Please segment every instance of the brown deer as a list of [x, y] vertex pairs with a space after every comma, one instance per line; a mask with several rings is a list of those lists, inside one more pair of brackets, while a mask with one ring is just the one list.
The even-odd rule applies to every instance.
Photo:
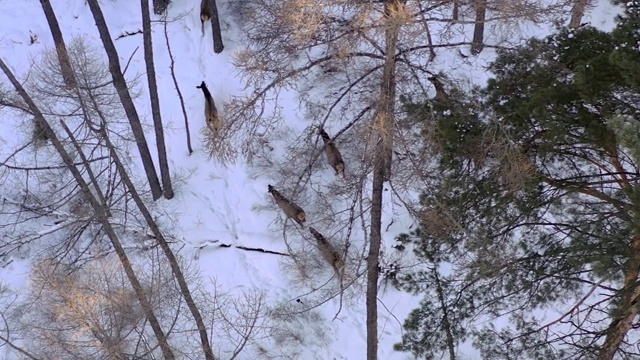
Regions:
[[205, 108], [204, 112], [205, 116], [205, 120], [207, 124], [210, 128], [216, 132], [219, 131], [222, 125], [222, 122], [218, 115], [218, 112], [211, 94], [208, 89], [204, 81], [200, 85], [195, 87], [202, 90], [204, 94], [205, 100]]
[[318, 247], [324, 259], [331, 265], [338, 275], [341, 275], [344, 268], [344, 263], [340, 254], [334, 247], [333, 245], [329, 243], [327, 239], [314, 228], [310, 226], [309, 230], [312, 235], [317, 239]]
[[306, 220], [306, 215], [303, 209], [296, 204], [286, 198], [276, 190], [274, 189], [272, 185], [268, 185], [268, 191], [274, 198], [277, 204], [289, 218], [291, 218], [295, 221], [300, 225], [303, 226], [303, 224]]
[[211, 17], [210, 7], [209, 2], [209, 0], [201, 0], [200, 11], [200, 16], [202, 28], [202, 34], [204, 37], [204, 22], [208, 21]]
[[340, 153], [336, 146], [334, 142], [324, 130], [321, 126], [318, 131], [318, 133], [322, 138], [325, 145], [325, 150], [328, 162], [336, 172], [336, 175], [341, 174], [344, 178], [345, 165]]

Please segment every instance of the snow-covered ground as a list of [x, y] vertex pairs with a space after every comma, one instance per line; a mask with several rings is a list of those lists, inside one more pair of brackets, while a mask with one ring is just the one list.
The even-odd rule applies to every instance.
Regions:
[[[153, 24], [155, 63], [170, 166], [176, 180], [175, 199], [158, 201], [157, 210], [165, 214], [161, 219], [162, 225], [186, 245], [179, 251], [182, 256], [195, 260], [204, 279], [214, 279], [225, 290], [232, 293], [247, 289], [265, 290], [271, 302], [288, 303], [292, 309], [305, 305], [303, 292], [285, 276], [281, 264], [281, 256], [218, 246], [228, 244], [286, 252], [278, 211], [255, 211], [254, 207], [272, 203], [266, 187], [275, 180], [258, 176], [242, 160], [233, 165], [222, 165], [208, 157], [198, 130], [204, 126], [202, 93], [195, 87], [205, 80], [224, 115], [223, 104], [233, 96], [246, 91], [232, 62], [234, 52], [242, 46], [242, 36], [233, 22], [222, 22], [226, 49], [220, 54], [214, 54], [209, 25], [204, 37], [200, 34], [199, 1], [174, 0], [169, 9], [169, 18], [177, 18], [168, 24], [169, 37], [177, 68], [177, 79], [184, 95], [191, 128], [194, 153], [189, 156], [186, 146], [182, 113], [169, 69], [169, 61], [161, 23]], [[303, 339], [282, 352], [299, 353], [299, 359], [363, 359], [365, 355], [365, 308], [363, 295], [357, 302], [341, 307], [338, 297], [313, 310], [320, 316], [312, 321], [300, 320], [298, 331]], [[30, 69], [31, 59], [53, 43], [48, 26], [39, 3], [35, 0], [0, 0], [0, 55], [19, 78], [24, 79]], [[402, 332], [401, 323], [411, 309], [416, 307], [419, 299], [387, 286], [380, 293], [381, 305], [379, 311], [379, 359], [410, 359], [410, 354], [394, 352], [391, 346], [399, 341]], [[51, 0], [65, 38], [81, 34], [96, 44], [101, 44], [91, 13], [84, 0]], [[139, 1], [107, 0], [100, 2], [113, 39], [142, 29]], [[483, 68], [494, 54], [488, 49], [477, 59], [469, 58], [461, 65], [455, 53], [438, 52], [437, 65], [442, 71], [455, 67], [457, 75], [466, 77], [476, 84], [483, 83], [489, 76]], [[127, 74], [128, 79], [145, 72], [141, 34], [134, 34], [114, 40], [122, 63], [126, 62], [137, 47]], [[411, 221], [397, 206], [387, 206], [383, 216], [384, 244], [388, 249], [397, 234], [407, 231]], [[30, 264], [25, 260], [15, 259], [10, 265], [0, 271], [2, 280], [16, 290], [25, 286]], [[606, 0], [602, 1], [584, 19], [600, 29], [612, 29], [615, 12]], [[15, 120], [0, 119], [0, 155], [4, 156], [15, 143], [25, 140], [15, 136]], [[146, 77], [142, 76], [136, 106], [144, 123], [151, 124], [151, 111], [146, 90]], [[292, 104], [287, 110], [288, 125], [296, 130], [297, 104]], [[227, 19], [228, 2], [217, 0], [222, 20]], [[527, 34], [545, 35], [551, 28], [526, 29]], [[249, 348], [242, 359], [255, 359], [260, 357]], [[463, 346], [459, 352], [473, 359], [472, 349]], [[151, 149], [155, 149], [151, 131], [147, 137]]]

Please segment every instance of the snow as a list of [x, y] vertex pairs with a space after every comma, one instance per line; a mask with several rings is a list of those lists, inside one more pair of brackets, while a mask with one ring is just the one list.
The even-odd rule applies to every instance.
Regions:
[[[304, 287], [290, 282], [279, 255], [248, 252], [234, 247], [222, 248], [220, 244], [258, 248], [287, 253], [282, 237], [282, 215], [272, 204], [266, 185], [275, 181], [259, 175], [243, 160], [227, 166], [208, 158], [199, 131], [204, 125], [202, 92], [195, 87], [205, 80], [220, 111], [224, 115], [224, 103], [247, 92], [233, 64], [233, 55], [242, 46], [242, 36], [233, 22], [223, 22], [230, 16], [221, 16], [226, 50], [214, 55], [210, 26], [205, 25], [205, 36], [201, 35], [198, 1], [174, 1], [169, 10], [169, 38], [176, 65], [176, 76], [185, 99], [191, 130], [194, 154], [187, 154], [183, 119], [169, 68], [170, 64], [161, 23], [153, 23], [155, 63], [170, 166], [175, 183], [176, 198], [157, 202], [154, 209], [162, 226], [186, 246], [179, 251], [182, 256], [195, 260], [204, 279], [213, 279], [228, 292], [237, 293], [244, 289], [262, 289], [273, 303], [284, 303], [293, 310], [306, 302]], [[364, 359], [366, 341], [364, 297], [359, 297], [342, 305], [337, 297], [313, 310], [317, 318], [300, 317], [292, 327], [302, 335], [302, 342], [280, 350], [285, 353], [298, 354], [300, 359]], [[0, 55], [21, 80], [27, 77], [32, 59], [53, 42], [39, 3], [34, 0], [0, 0]], [[137, 109], [146, 126], [152, 123], [147, 91], [141, 34], [118, 37], [141, 30], [139, 1], [100, 1], [123, 66], [133, 54], [126, 76], [129, 80], [140, 75], [140, 95], [136, 100]], [[419, 299], [384, 285], [380, 295], [379, 322], [379, 359], [407, 359], [410, 355], [393, 351], [392, 346], [399, 341], [402, 331], [401, 322], [418, 303]], [[95, 44], [101, 44], [91, 13], [84, 0], [51, 0], [66, 41], [80, 33]], [[492, 49], [486, 49], [476, 58], [460, 59], [455, 50], [439, 52], [433, 67], [447, 72], [450, 68], [457, 77], [469, 79], [470, 83], [481, 84], [490, 77], [484, 67], [496, 55]], [[383, 224], [385, 252], [391, 257], [400, 255], [392, 247], [396, 235], [408, 230], [413, 223], [402, 207], [391, 203], [390, 191], [386, 191]], [[19, 131], [21, 118], [0, 121], [0, 155], [4, 159], [9, 151], [25, 141], [27, 135]], [[16, 259], [0, 271], [2, 281], [18, 293], [26, 283], [30, 264], [27, 260]], [[604, 0], [584, 18], [598, 28], [611, 29], [616, 11]], [[288, 135], [304, 129], [295, 93], [284, 94]], [[543, 36], [551, 29], [526, 29], [525, 33]], [[242, 359], [258, 358], [255, 348], [247, 350]], [[218, 0], [218, 8], [222, 13], [229, 10], [227, 2]], [[148, 132], [149, 148], [155, 153], [154, 137]], [[472, 350], [465, 345], [458, 352], [471, 356]], [[268, 210], [256, 211], [257, 207], [269, 206]], [[55, 230], [43, 227], [39, 233]], [[334, 181], [327, 171], [327, 181]], [[0, 196], [6, 191], [0, 187]], [[8, 186], [3, 180], [0, 186]]]

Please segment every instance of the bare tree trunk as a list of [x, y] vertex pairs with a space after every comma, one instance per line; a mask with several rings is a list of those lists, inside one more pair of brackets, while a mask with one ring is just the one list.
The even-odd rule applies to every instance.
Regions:
[[149, 10], [149, 0], [141, 0], [143, 31], [144, 54], [152, 113], [155, 131], [158, 156], [164, 197], [167, 199], [173, 198], [174, 194], [172, 187], [170, 174], [166, 150], [163, 127], [161, 116], [154, 63], [152, 41], [152, 37]]
[[396, 52], [399, 30], [399, 25], [396, 20], [391, 18], [403, 4], [402, 0], [385, 0], [384, 7], [385, 21], [389, 23], [385, 32], [385, 62], [383, 71], [381, 95], [378, 112], [378, 117], [380, 133], [384, 150], [383, 155], [384, 168], [383, 181], [389, 181], [391, 176], [392, 154], [393, 154], [394, 110], [396, 86], [395, 80]]
[[640, 303], [640, 285], [638, 285], [638, 278], [640, 274], [640, 236], [635, 236], [630, 246], [631, 257], [626, 266], [627, 270], [625, 274], [624, 286], [623, 290], [625, 295], [621, 298], [620, 305], [627, 307], [622, 311], [622, 315], [613, 320], [607, 331], [606, 339], [600, 350], [597, 360], [612, 360], [615, 356], [626, 335], [633, 327], [638, 314]]
[[97, 0], [87, 0], [109, 60], [109, 68], [115, 86], [130, 123], [143, 164], [154, 200], [159, 199], [162, 195], [162, 190], [147, 143], [142, 125], [136, 109], [128, 89], [126, 81], [122, 72], [117, 51], [111, 38], [102, 12]]
[[[429, 61], [433, 61], [435, 59], [436, 55], [433, 45], [433, 43], [431, 33], [429, 29], [428, 23], [424, 14], [425, 12], [420, 2], [418, 2], [418, 7], [421, 13], [421, 18], [427, 37], [429, 48], [430, 55], [429, 57]], [[457, 20], [457, 9], [458, 8], [454, 7], [454, 16], [455, 16], [454, 20]]]
[[575, 28], [579, 28], [580, 24], [585, 13], [586, 8], [590, 0], [576, 0], [572, 9], [570, 22], [568, 27]]
[[[151, 214], [138, 193], [115, 149], [115, 146], [111, 143], [106, 129], [102, 127], [100, 135], [105, 142], [108, 148], [122, 180], [151, 230], [166, 256], [169, 261], [173, 273], [179, 285], [181, 293], [185, 299], [188, 307], [193, 315], [200, 335], [203, 351], [207, 360], [215, 360], [212, 350], [209, 343], [206, 328], [203, 319], [192, 297], [185, 278], [175, 257], [169, 245]], [[98, 105], [93, 97], [90, 98], [97, 112], [102, 124], [106, 124], [107, 120], [99, 109]], [[148, 0], [143, 0], [148, 5]], [[89, 166], [85, 160], [85, 166]], [[95, 183], [96, 189], [99, 184]], [[78, 95], [81, 100], [80, 94]]]
[[65, 83], [68, 89], [73, 89], [76, 85], [76, 83], [71, 64], [62, 33], [49, 0], [40, 0], [41, 5], [48, 23], [55, 44], [56, 50], [61, 68], [61, 72]]
[[449, 311], [446, 304], [440, 279], [439, 280], [438, 271], [436, 267], [432, 269], [436, 286], [436, 290], [439, 302], [442, 309], [443, 317], [442, 321], [442, 325], [446, 334], [446, 341], [447, 347], [449, 351], [450, 360], [456, 360], [455, 347], [454, 337], [452, 333], [451, 324], [449, 320]]
[[128, 175], [124, 166], [115, 150], [115, 146], [111, 142], [105, 132], [104, 137], [109, 149], [123, 181], [127, 187], [134, 201], [141, 212], [151, 231], [157, 241], [168, 259], [173, 273], [178, 283], [180, 290], [191, 313], [196, 323], [205, 357], [208, 360], [215, 360], [209, 341], [205, 324], [197, 306], [191, 295], [188, 285], [175, 256], [163, 234], [154, 219], [152, 215], [137, 192], [133, 183]]
[[471, 53], [475, 55], [479, 54], [483, 49], [484, 45], [483, 41], [484, 37], [484, 32], [486, 12], [487, 4], [487, 0], [476, 0], [476, 15], [474, 31], [471, 49]]
[[377, 298], [379, 271], [379, 256], [381, 240], [381, 228], [382, 204], [384, 177], [385, 168], [384, 161], [384, 147], [381, 141], [376, 147], [374, 158], [375, 164], [374, 164], [371, 212], [371, 229], [369, 249], [367, 260], [367, 277], [366, 304], [367, 350], [367, 360], [377, 360], [378, 340], [377, 323]]
[[373, 127], [378, 129], [378, 135], [379, 141], [375, 148], [374, 161], [371, 218], [371, 223], [369, 251], [367, 259], [367, 288], [366, 293], [367, 323], [367, 360], [377, 360], [378, 341], [377, 322], [377, 303], [379, 255], [382, 237], [381, 232], [381, 226], [383, 188], [384, 180], [390, 178], [391, 158], [393, 142], [393, 128], [395, 93], [396, 85], [395, 80], [396, 50], [400, 26], [399, 22], [391, 18], [398, 10], [401, 4], [398, 0], [385, 0], [384, 9], [386, 26], [385, 37], [385, 61], [382, 80], [379, 107], [374, 121], [379, 122]]
[[98, 184], [97, 179], [91, 167], [87, 158], [82, 150], [80, 145], [67, 125], [63, 122], [60, 123], [67, 134], [78, 154], [82, 162], [85, 166], [85, 168], [90, 180], [90, 183], [94, 185], [94, 190], [96, 193], [100, 202], [104, 208], [106, 212], [107, 217], [111, 217], [112, 215], [108, 204], [102, 190]]
[[459, 0], [453, 0], [452, 21], [458, 21], [459, 19]]
[[217, 8], [216, 0], [209, 0], [209, 4], [210, 8], [212, 29], [213, 39], [214, 51], [217, 55], [223, 51], [224, 47], [221, 34], [221, 30], [219, 20], [219, 16]]
[[122, 264], [126, 274], [136, 294], [144, 312], [155, 335], [158, 340], [165, 359], [170, 360], [176, 359], [165, 335], [162, 329], [159, 322], [154, 313], [151, 305], [147, 298], [143, 288], [139, 281], [127, 256], [125, 251], [109, 221], [105, 209], [95, 197], [79, 171], [76, 167], [73, 160], [37, 106], [32, 100], [4, 62], [0, 58], [0, 67], [18, 92], [38, 121], [42, 124], [43, 128], [49, 136], [52, 143], [60, 155], [63, 161], [74, 177], [96, 214], [112, 244]]
[[[180, 290], [191, 313], [196, 323], [200, 337], [205, 359], [210, 360], [215, 360], [208, 338], [206, 327], [202, 317], [191, 295], [188, 285], [176, 258], [163, 234], [152, 215], [139, 195], [120, 158], [105, 129], [102, 128], [101, 138], [103, 138], [117, 169], [119, 174], [129, 193], [143, 216], [153, 235], [159, 244], [170, 264], [172, 272], [178, 283]], [[98, 110], [98, 114], [103, 124], [106, 120], [104, 115]], [[97, 104], [94, 103], [95, 108], [98, 109]]]

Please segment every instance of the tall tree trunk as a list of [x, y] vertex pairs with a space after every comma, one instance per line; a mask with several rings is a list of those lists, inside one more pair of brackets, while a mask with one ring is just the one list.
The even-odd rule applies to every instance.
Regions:
[[640, 304], [640, 285], [638, 285], [638, 280], [640, 273], [640, 236], [635, 236], [630, 247], [630, 258], [626, 266], [627, 269], [625, 275], [624, 287], [622, 290], [622, 298], [619, 305], [626, 307], [621, 311], [622, 315], [614, 319], [608, 329], [605, 341], [601, 348], [597, 358], [599, 360], [612, 360], [614, 357], [625, 337], [634, 325], [636, 319], [638, 315]]
[[459, 0], [453, 0], [452, 21], [458, 21], [459, 19]]
[[87, 0], [108, 57], [110, 73], [132, 129], [150, 187], [154, 200], [159, 199], [162, 195], [162, 190], [147, 143], [142, 125], [136, 109], [128, 89], [126, 81], [122, 72], [117, 51], [112, 40], [102, 12], [97, 0]]
[[164, 197], [167, 199], [173, 198], [174, 194], [172, 187], [167, 155], [160, 109], [153, 55], [152, 38], [149, 10], [149, 0], [141, 0], [143, 31], [144, 54], [147, 73], [148, 84], [151, 106], [156, 138], [156, 142]]
[[102, 190], [100, 187], [94, 172], [89, 164], [90, 164], [80, 145], [67, 125], [63, 122], [60, 123], [67, 134], [78, 154], [83, 164], [85, 165], [85, 169], [90, 180], [90, 182], [93, 186], [99, 201], [102, 205], [106, 212], [107, 218], [112, 216], [109, 206]]
[[[172, 272], [178, 283], [180, 290], [191, 313], [194, 318], [200, 337], [205, 359], [210, 360], [215, 360], [209, 341], [205, 324], [201, 315], [190, 292], [188, 285], [176, 258], [168, 243], [158, 225], [142, 199], [139, 195], [118, 154], [115, 147], [111, 142], [107, 132], [103, 129], [101, 135], [105, 142], [109, 150], [118, 172], [129, 193], [143, 216], [154, 237], [158, 242], [169, 262]], [[104, 115], [98, 110], [98, 114], [103, 124], [106, 120]], [[95, 108], [98, 109], [98, 105], [94, 103]]]
[[374, 158], [374, 164], [372, 198], [370, 241], [367, 262], [366, 316], [367, 338], [367, 360], [377, 360], [378, 341], [377, 322], [377, 297], [379, 273], [379, 256], [381, 241], [381, 226], [383, 189], [385, 168], [384, 161], [384, 147], [381, 141], [376, 147]]
[[89, 202], [96, 214], [112, 244], [122, 264], [126, 274], [135, 292], [152, 329], [159, 343], [165, 359], [170, 360], [176, 359], [172, 350], [149, 301], [136, 275], [123, 247], [109, 221], [106, 210], [95, 197], [79, 171], [76, 167], [73, 160], [37, 106], [32, 100], [4, 62], [0, 58], [0, 67], [18, 92], [38, 121], [42, 124], [43, 128], [49, 136], [53, 145], [60, 155], [63, 161], [80, 187], [85, 197]]
[[586, 8], [590, 0], [576, 0], [572, 9], [570, 22], [568, 26], [575, 29], [579, 27], [583, 17], [585, 13]]
[[68, 89], [73, 89], [76, 85], [76, 83], [73, 71], [64, 40], [62, 33], [49, 0], [40, 0], [41, 5], [50, 29], [54, 42], [61, 69], [64, 82]]
[[392, 154], [393, 154], [394, 110], [396, 87], [395, 77], [396, 57], [396, 51], [400, 26], [399, 21], [392, 17], [400, 11], [407, 11], [401, 9], [406, 1], [400, 0], [385, 0], [384, 7], [384, 20], [387, 24], [385, 35], [385, 62], [383, 72], [381, 91], [378, 113], [378, 117], [380, 133], [384, 150], [383, 155], [384, 170], [383, 181], [389, 181], [391, 176]]
[[391, 156], [392, 152], [395, 92], [396, 85], [395, 80], [395, 59], [400, 23], [392, 17], [402, 5], [398, 0], [384, 0], [384, 19], [386, 23], [385, 40], [385, 58], [379, 103], [375, 120], [379, 140], [375, 150], [374, 159], [370, 238], [369, 251], [367, 259], [367, 288], [366, 293], [367, 323], [367, 360], [377, 360], [378, 341], [377, 320], [377, 304], [379, 255], [382, 237], [381, 232], [382, 201], [383, 197], [383, 186], [385, 179], [390, 179]]
[[[139, 195], [125, 168], [107, 134], [103, 129], [104, 133], [101, 134], [107, 145], [121, 177], [133, 199], [162, 249], [170, 263], [172, 271], [179, 285], [181, 292], [196, 323], [200, 336], [205, 359], [210, 360], [215, 360], [208, 338], [205, 324], [192, 296], [185, 278], [174, 254], [150, 212]], [[107, 120], [100, 111], [97, 112], [100, 117], [103, 124], [107, 123]], [[148, 0], [143, 0], [143, 14], [145, 5], [148, 12]], [[91, 99], [94, 103], [95, 108], [99, 109], [98, 105], [92, 97]], [[155, 84], [155, 75], [152, 80]], [[88, 167], [88, 162], [84, 164]], [[97, 183], [93, 184], [98, 187]]]
[[198, 308], [194, 301], [185, 278], [175, 256], [163, 234], [159, 227], [138, 193], [115, 149], [115, 147], [110, 141], [106, 133], [104, 135], [105, 140], [123, 181], [127, 187], [136, 205], [141, 212], [151, 231], [169, 261], [172, 271], [178, 283], [180, 290], [191, 313], [194, 318], [200, 337], [202, 349], [206, 360], [215, 360], [209, 341], [205, 324]]
[[221, 30], [219, 20], [219, 16], [217, 7], [216, 0], [209, 0], [208, 2], [210, 7], [211, 19], [213, 39], [214, 51], [217, 55], [223, 51], [224, 47], [222, 39]]
[[441, 282], [439, 277], [437, 268], [433, 267], [432, 271], [434, 276], [434, 280], [436, 284], [436, 290], [438, 298], [442, 311], [443, 316], [442, 323], [446, 336], [446, 344], [449, 352], [450, 360], [456, 360], [455, 347], [454, 337], [452, 331], [451, 324], [449, 320], [449, 311], [445, 300]]
[[472, 43], [471, 48], [471, 53], [475, 55], [479, 54], [483, 50], [484, 44], [484, 32], [486, 12], [487, 4], [487, 0], [476, 0], [476, 15], [475, 24]]

